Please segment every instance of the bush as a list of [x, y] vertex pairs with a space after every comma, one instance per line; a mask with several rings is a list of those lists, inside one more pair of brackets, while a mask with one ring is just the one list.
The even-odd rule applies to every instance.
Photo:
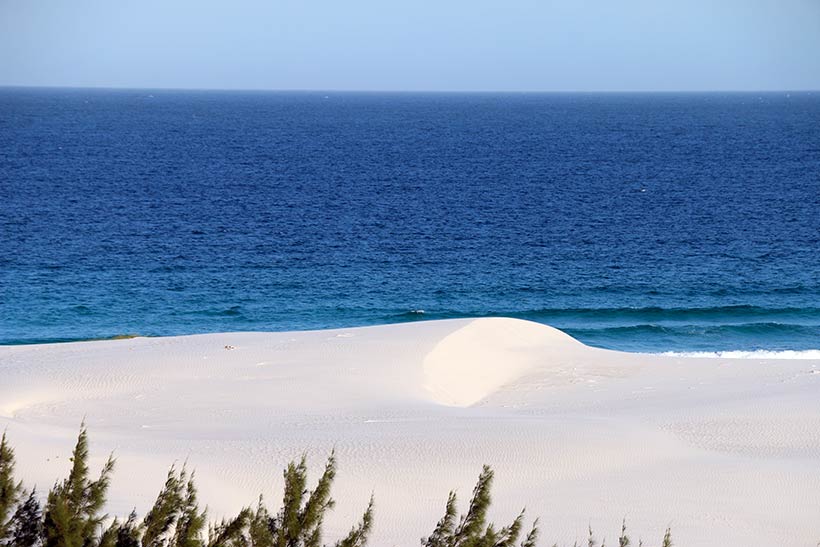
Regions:
[[[451, 490], [445, 509], [445, 513], [430, 536], [421, 540], [422, 547], [513, 547], [517, 542], [522, 530], [524, 515], [523, 509], [510, 525], [496, 530], [493, 524], [486, 525], [486, 515], [491, 503], [490, 492], [494, 475], [490, 467], [485, 465], [475, 487], [466, 513], [457, 518], [456, 493]], [[538, 535], [537, 519], [520, 547], [535, 547]]]

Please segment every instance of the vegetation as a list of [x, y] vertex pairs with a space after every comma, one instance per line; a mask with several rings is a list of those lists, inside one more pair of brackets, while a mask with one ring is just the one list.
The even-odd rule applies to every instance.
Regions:
[[[493, 524], [486, 524], [486, 516], [491, 503], [490, 493], [493, 477], [493, 473], [489, 466], [485, 465], [480, 475], [468, 507], [467, 513], [457, 518], [456, 492], [450, 491], [444, 515], [430, 536], [421, 540], [422, 547], [515, 547], [523, 528], [524, 510], [509, 525], [496, 530]], [[520, 547], [535, 547], [538, 535], [537, 519], [522, 543]]]
[[[208, 524], [206, 511], [200, 508], [193, 472], [172, 465], [152, 507], [141, 521], [134, 510], [126, 519], [110, 519], [103, 511], [115, 461], [109, 456], [96, 480], [90, 477], [87, 429], [83, 423], [73, 452], [71, 469], [66, 479], [55, 484], [46, 496], [44, 507], [34, 489], [27, 491], [14, 477], [15, 455], [4, 434], [0, 440], [0, 547], [322, 547], [324, 517], [334, 504], [331, 494], [331, 486], [336, 474], [336, 455], [331, 452], [321, 476], [312, 490], [307, 489], [307, 467], [305, 457], [288, 465], [284, 472], [285, 485], [281, 509], [271, 514], [260, 495], [256, 506], [243, 508], [235, 518]], [[524, 509], [509, 525], [498, 528], [486, 521], [490, 504], [493, 470], [484, 465], [465, 513], [458, 516], [456, 493], [450, 492], [443, 515], [429, 536], [421, 539], [421, 547], [535, 547], [539, 533], [537, 519], [524, 536]], [[373, 525], [374, 502], [372, 497], [361, 519], [334, 547], [365, 547]], [[632, 547], [624, 521], [617, 547]], [[672, 547], [671, 531], [667, 530], [661, 547]], [[599, 547], [590, 527], [587, 547]]]

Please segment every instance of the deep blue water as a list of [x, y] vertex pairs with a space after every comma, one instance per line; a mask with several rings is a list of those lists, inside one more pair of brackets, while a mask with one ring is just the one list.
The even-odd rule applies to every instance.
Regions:
[[217, 331], [310, 329], [470, 316], [512, 316], [553, 324], [591, 345], [638, 351], [820, 348], [820, 94], [369, 94], [0, 89], [0, 344], [86, 339], [128, 333], [155, 335]]

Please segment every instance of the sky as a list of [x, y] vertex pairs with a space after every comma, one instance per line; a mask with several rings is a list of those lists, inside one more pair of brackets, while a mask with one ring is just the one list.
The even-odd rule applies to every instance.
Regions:
[[101, 87], [314, 90], [490, 91], [687, 91], [710, 90], [820, 90], [820, 0], [364, 0], [138, 0], [0, 0], [0, 85]]

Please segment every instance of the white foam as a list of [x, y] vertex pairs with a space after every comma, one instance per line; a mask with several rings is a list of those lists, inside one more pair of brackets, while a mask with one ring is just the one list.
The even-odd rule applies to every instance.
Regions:
[[700, 358], [720, 358], [743, 359], [783, 359], [806, 360], [820, 360], [820, 350], [818, 349], [800, 351], [794, 350], [783, 350], [779, 351], [765, 350], [743, 351], [739, 350], [729, 351], [705, 352], [664, 352], [659, 355], [677, 357]]

